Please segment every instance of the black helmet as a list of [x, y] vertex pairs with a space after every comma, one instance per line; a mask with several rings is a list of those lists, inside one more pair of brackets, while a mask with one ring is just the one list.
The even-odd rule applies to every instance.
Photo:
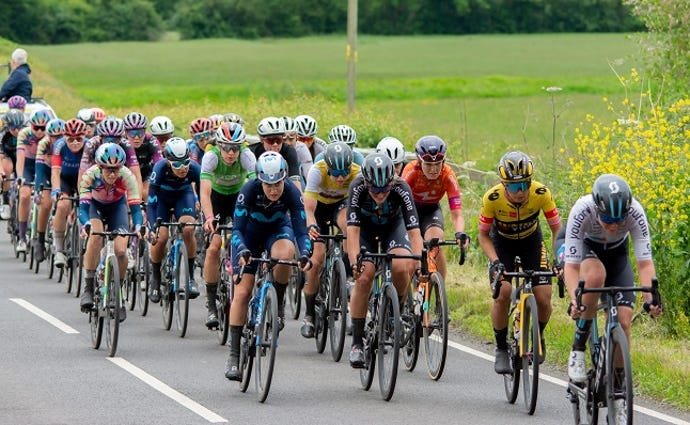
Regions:
[[530, 180], [533, 173], [533, 163], [529, 156], [520, 151], [512, 151], [505, 154], [501, 159], [498, 166], [498, 174], [502, 181], [507, 182], [516, 182]]
[[386, 154], [380, 153], [372, 153], [366, 157], [362, 165], [362, 172], [365, 182], [370, 185], [376, 187], [385, 187], [393, 180], [396, 174], [393, 162]]
[[628, 184], [622, 177], [612, 174], [603, 174], [597, 178], [593, 185], [592, 194], [594, 202], [599, 213], [617, 221], [624, 219], [630, 209], [632, 198], [632, 193]]
[[328, 145], [327, 146], [324, 153], [324, 160], [330, 170], [349, 170], [353, 160], [353, 156], [352, 151], [348, 145], [344, 142], [336, 142]]

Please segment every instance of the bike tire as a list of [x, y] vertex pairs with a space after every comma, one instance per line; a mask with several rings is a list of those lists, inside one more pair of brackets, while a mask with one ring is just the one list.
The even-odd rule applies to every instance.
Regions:
[[278, 344], [278, 303], [276, 290], [273, 286], [269, 286], [266, 291], [263, 306], [263, 310], [257, 324], [257, 340], [258, 344], [256, 350], [255, 376], [257, 395], [258, 400], [263, 403], [266, 399], [270, 389]]
[[[29, 264], [28, 266], [29, 270], [33, 270], [34, 262], [34, 252], [33, 243], [31, 239], [30, 241], [31, 247], [26, 248], [29, 250]], [[24, 257], [24, 262], [26, 262], [26, 253]]]
[[393, 285], [387, 285], [384, 289], [381, 300], [381, 305], [379, 310], [378, 333], [378, 342], [377, 359], [379, 371], [378, 375], [381, 395], [385, 401], [389, 401], [393, 395], [397, 378], [397, 374], [400, 348], [400, 317], [398, 295]]
[[302, 299], [303, 273], [296, 268], [293, 268], [288, 283], [287, 292], [292, 318], [296, 320], [299, 319], [301, 307]]
[[416, 331], [419, 324], [414, 313], [414, 305], [412, 297], [412, 292], [418, 287], [415, 278], [412, 287], [408, 292], [401, 314], [402, 325], [403, 327], [402, 333], [404, 338], [401, 344], [401, 348], [403, 363], [406, 370], [410, 372], [414, 371], [418, 360], [420, 341], [421, 341], [420, 334]]
[[[503, 374], [504, 388], [507, 401], [512, 404], [517, 400], [520, 381], [521, 365], [522, 367], [521, 359], [519, 355], [519, 351], [518, 342], [513, 334], [508, 345], [508, 353], [512, 368], [511, 374]], [[515, 325], [509, 323], [509, 331]]]
[[539, 377], [539, 355], [540, 337], [537, 304], [534, 296], [530, 296], [526, 300], [521, 322], [522, 348], [523, 354], [521, 360], [523, 387], [523, 392], [525, 407], [529, 415], [533, 415], [536, 408], [538, 395]]
[[[40, 263], [35, 255], [35, 253], [32, 249], [32, 257], [34, 268], [34, 274], [38, 274], [40, 270]], [[44, 249], [44, 254], [45, 252], [45, 247]]]
[[239, 385], [241, 392], [246, 392], [250, 383], [253, 367], [253, 362], [255, 355], [255, 347], [253, 333], [243, 328], [240, 347], [240, 354], [239, 367], [242, 373]]
[[139, 291], [138, 302], [139, 307], [141, 311], [141, 316], [146, 316], [149, 308], [149, 300], [148, 293], [150, 277], [150, 270], [151, 266], [149, 258], [149, 247], [148, 243], [144, 241], [140, 241], [141, 247], [137, 261], [137, 281], [136, 285]]
[[330, 286], [326, 280], [320, 281], [318, 292], [315, 301], [314, 332], [314, 337], [317, 353], [322, 354], [325, 349], [328, 337], [328, 308], [329, 310]]
[[427, 311], [428, 317], [428, 325], [422, 322], [422, 331], [428, 375], [434, 380], [438, 380], [442, 375], [445, 365], [447, 355], [448, 343], [449, 327], [448, 304], [444, 281], [440, 273], [436, 272], [431, 274], [427, 287], [428, 294], [428, 301], [422, 309]]
[[95, 350], [99, 349], [102, 340], [104, 321], [103, 317], [99, 314], [100, 304], [100, 290], [96, 287], [94, 290], [94, 295], [93, 299], [94, 305], [89, 312], [90, 333], [92, 346]]
[[344, 264], [342, 260], [339, 258], [333, 262], [331, 275], [329, 304], [328, 325], [330, 333], [330, 346], [332, 358], [335, 362], [339, 362], [343, 354], [345, 338], [347, 327], [348, 306], [347, 285], [347, 277]]
[[175, 321], [179, 336], [183, 339], [186, 334], [188, 325], [190, 296], [189, 298], [189, 279], [190, 279], [188, 267], [187, 251], [184, 243], [180, 243], [177, 252], [177, 262], [178, 266], [176, 279], [177, 283], [177, 291], [175, 291]]
[[223, 271], [221, 271], [215, 303], [216, 302], [219, 324], [216, 333], [219, 344], [223, 346], [227, 344], [229, 333], [229, 326], [230, 307], [232, 298], [233, 284], [229, 279], [232, 279]]
[[76, 287], [74, 293], [75, 297], [79, 299], [83, 284], [83, 257], [84, 253], [81, 247], [83, 242], [80, 240], [79, 244], [77, 249], [78, 249], [77, 263], [75, 267], [76, 268], [77, 276]]
[[[55, 253], [53, 247], [52, 242], [47, 242], [47, 244], [50, 248], [45, 251], [49, 254], [48, 255], [47, 257], [49, 261], [48, 264], [48, 279], [53, 279], [55, 272], [56, 267], [55, 266]], [[49, 225], [51, 225], [50, 222]]]
[[114, 357], [117, 350], [119, 338], [120, 318], [122, 302], [120, 281], [118, 260], [114, 256], [108, 259], [107, 267], [110, 269], [106, 274], [108, 281], [106, 307], [104, 317], [104, 324], [106, 335], [106, 342], [109, 357]]
[[[363, 348], [365, 360], [364, 368], [360, 369], [360, 380], [363, 390], [368, 391], [371, 387], [373, 380], [375, 371], [376, 359], [375, 355], [378, 342], [378, 330], [374, 321], [374, 317], [376, 316], [378, 307], [376, 304], [377, 299], [372, 292], [369, 297], [368, 307], [368, 311], [366, 319], [363, 340]], [[376, 279], [382, 279], [379, 275]]]
[[[607, 407], [607, 418], [609, 424], [620, 424], [616, 417], [617, 411], [612, 407], [615, 399], [621, 399], [625, 400], [625, 404], [624, 408], [626, 413], [625, 424], [629, 425], [633, 423], [633, 399], [632, 376], [632, 368], [628, 343], [627, 339], [622, 327], [618, 326], [613, 328], [611, 335], [611, 349], [606, 352], [606, 375]], [[622, 377], [619, 372], [615, 372], [614, 361], [616, 351], [620, 351], [620, 356], [623, 360]]]

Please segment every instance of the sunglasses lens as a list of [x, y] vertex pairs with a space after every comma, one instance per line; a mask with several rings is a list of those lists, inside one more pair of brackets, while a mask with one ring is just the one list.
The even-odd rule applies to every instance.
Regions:
[[142, 137], [144, 134], [145, 133], [144, 129], [131, 129], [133, 130], [128, 130], [128, 135], [131, 137]]
[[625, 217], [612, 217], [602, 214], [599, 215], [601, 221], [606, 224], [615, 224], [620, 223], [624, 221]]
[[236, 145], [226, 143], [222, 143], [218, 145], [220, 146], [220, 148], [225, 152], [236, 152], [240, 150], [240, 147]]
[[45, 131], [46, 127], [47, 126], [32, 126], [33, 130], [38, 131]]
[[506, 186], [507, 190], [512, 193], [516, 193], [520, 191], [527, 191], [530, 186], [530, 182], [520, 182], [516, 183], [507, 183]]
[[432, 155], [427, 153], [427, 154], [422, 155], [421, 158], [423, 162], [438, 162], [444, 160], [445, 156], [445, 154], [443, 153], [439, 153], [435, 155]]
[[334, 177], [340, 177], [340, 176], [344, 177], [348, 175], [349, 174], [349, 170], [345, 169], [337, 170], [333, 169], [329, 171], [329, 174]]

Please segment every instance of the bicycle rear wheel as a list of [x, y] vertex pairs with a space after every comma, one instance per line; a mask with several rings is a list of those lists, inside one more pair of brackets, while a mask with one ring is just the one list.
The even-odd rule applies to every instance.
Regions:
[[45, 241], [45, 248], [46, 258], [48, 261], [48, 279], [53, 279], [54, 274], [55, 270], [55, 254], [53, 232], [53, 215], [51, 215], [47, 224], [46, 230]]
[[74, 223], [69, 223], [67, 227], [64, 241], [65, 245], [66, 261], [62, 270], [69, 274], [65, 280], [65, 287], [66, 293], [71, 293], [75, 275], [75, 267], [78, 267], [78, 257], [75, 261], [74, 257], [78, 247], [79, 239], [78, 231], [75, 227]]
[[117, 259], [113, 256], [108, 261], [108, 268], [110, 269], [107, 273], [108, 278], [107, 297], [105, 307], [104, 322], [106, 334], [106, 342], [108, 350], [108, 356], [113, 357], [117, 350], [119, 335], [119, 330], [121, 305], [121, 292], [118, 263]]
[[[519, 354], [518, 342], [512, 334], [508, 348], [509, 360], [511, 364], [512, 372], [508, 374], [503, 374], [504, 388], [507, 399], [509, 403], [514, 404], [517, 398], [520, 380], [520, 375], [522, 363]], [[509, 328], [512, 329], [512, 323]]]
[[298, 268], [292, 268], [292, 272], [288, 281], [287, 293], [289, 304], [293, 319], [297, 320], [299, 318], [300, 314], [302, 298], [302, 291], [304, 275]]
[[177, 290], [174, 295], [176, 299], [175, 306], [175, 321], [179, 336], [183, 338], [186, 333], [188, 323], [189, 311], [189, 275], [187, 253], [184, 243], [180, 243], [177, 252], [177, 261], [178, 267], [177, 274], [175, 278], [177, 282]]
[[379, 384], [382, 398], [388, 402], [392, 397], [394, 392], [397, 377], [398, 363], [400, 348], [400, 316], [397, 292], [393, 285], [386, 285], [382, 295], [378, 326], [378, 336], [379, 340], [377, 356], [379, 371]]
[[536, 300], [533, 295], [526, 300], [521, 322], [522, 348], [523, 355], [521, 359], [524, 401], [528, 414], [532, 415], [535, 411], [538, 394], [539, 376], [539, 355], [540, 337], [537, 306]]
[[256, 349], [253, 333], [246, 329], [243, 329], [240, 347], [240, 356], [239, 367], [242, 373], [241, 380], [239, 384], [241, 393], [246, 391], [250, 383], [253, 366], [253, 361], [256, 353]]
[[[606, 354], [606, 378], [607, 400], [607, 415], [608, 423], [619, 425], [633, 423], [633, 403], [632, 370], [628, 343], [624, 331], [619, 325], [612, 330], [611, 339], [611, 349]], [[615, 367], [614, 361], [617, 351], [622, 361], [622, 367]]]
[[346, 280], [347, 278], [344, 263], [338, 258], [333, 263], [331, 277], [329, 303], [328, 325], [330, 333], [330, 345], [332, 357], [335, 362], [339, 362], [342, 356], [344, 346], [347, 324], [348, 302]]
[[257, 397], [260, 402], [264, 402], [268, 395], [270, 388], [274, 367], [277, 348], [278, 332], [278, 304], [276, 291], [273, 286], [269, 286], [266, 291], [263, 306], [263, 310], [257, 325], [258, 329], [258, 344], [256, 348], [256, 363], [255, 365]]
[[127, 249], [133, 251], [132, 256], [135, 260], [134, 267], [130, 269], [128, 264], [125, 278], [123, 281], [123, 294], [125, 298], [127, 309], [133, 311], [137, 304], [137, 298], [138, 292], [137, 287], [138, 283], [137, 278], [136, 264], [138, 252], [135, 248], [138, 244], [138, 238], [132, 238]]
[[320, 279], [318, 292], [315, 301], [314, 333], [314, 337], [317, 353], [321, 354], [325, 350], [328, 334], [328, 316], [329, 300], [330, 296], [328, 292], [330, 288], [328, 282]]
[[83, 276], [83, 259], [82, 242], [80, 239], [77, 249], [76, 253], [77, 257], [75, 266], [77, 275], [76, 287], [74, 293], [76, 298], [79, 298], [81, 293]]
[[422, 307], [423, 311], [423, 315], [426, 314], [428, 318], [428, 322], [422, 321], [422, 330], [428, 374], [434, 380], [440, 379], [444, 368], [447, 354], [448, 340], [448, 327], [449, 323], [447, 297], [444, 282], [440, 273], [436, 272], [431, 274], [427, 287], [428, 295], [428, 302]]
[[147, 242], [139, 240], [141, 245], [138, 253], [136, 274], [137, 276], [136, 283], [139, 293], [137, 298], [139, 307], [141, 310], [141, 316], [146, 316], [148, 311], [149, 303], [148, 292], [151, 267], [149, 257], [149, 246]]
[[90, 333], [91, 337], [92, 347], [95, 349], [99, 349], [102, 339], [103, 329], [103, 325], [104, 319], [98, 312], [101, 307], [100, 290], [95, 284], [93, 300], [94, 305], [89, 312]]
[[225, 271], [221, 271], [216, 299], [219, 325], [217, 329], [217, 335], [219, 344], [224, 345], [227, 343], [229, 331], [229, 319], [233, 288], [234, 286], [230, 280], [230, 278]]
[[403, 363], [406, 370], [412, 372], [415, 368], [418, 360], [420, 340], [420, 333], [417, 332], [419, 324], [414, 312], [414, 306], [412, 296], [412, 292], [417, 286], [417, 280], [414, 279], [403, 306], [403, 311], [401, 311], [402, 335], [405, 337], [401, 343]]

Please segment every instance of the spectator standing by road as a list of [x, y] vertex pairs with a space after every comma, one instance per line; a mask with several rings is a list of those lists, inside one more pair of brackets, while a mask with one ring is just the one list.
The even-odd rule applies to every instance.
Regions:
[[11, 60], [11, 66], [12, 70], [8, 78], [0, 89], [0, 100], [5, 101], [15, 95], [23, 96], [29, 102], [32, 96], [32, 83], [29, 77], [31, 70], [27, 62], [27, 53], [24, 49], [18, 48], [12, 53]]

